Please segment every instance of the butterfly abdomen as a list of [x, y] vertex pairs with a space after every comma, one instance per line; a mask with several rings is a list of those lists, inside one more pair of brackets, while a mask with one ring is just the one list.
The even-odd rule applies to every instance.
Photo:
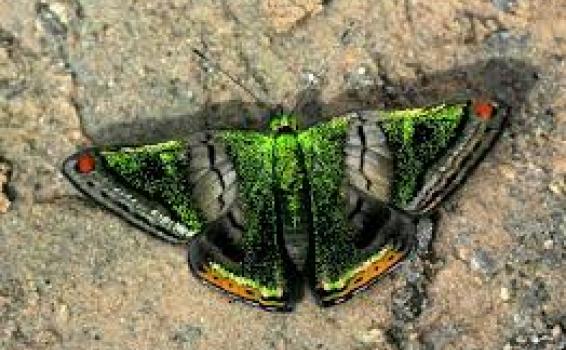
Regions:
[[308, 232], [309, 228], [308, 219], [310, 210], [306, 193], [307, 181], [304, 166], [296, 132], [276, 134], [274, 145], [274, 179], [279, 226], [279, 231], [288, 256], [298, 270], [303, 270], [307, 257], [309, 242]]

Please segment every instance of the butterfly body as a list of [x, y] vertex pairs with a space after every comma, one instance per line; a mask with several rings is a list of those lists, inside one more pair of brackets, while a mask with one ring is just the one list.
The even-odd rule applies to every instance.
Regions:
[[290, 115], [280, 115], [272, 119], [269, 130], [263, 132], [230, 130], [197, 132], [184, 140], [146, 146], [87, 149], [70, 157], [65, 163], [64, 172], [77, 187], [94, 199], [138, 226], [165, 239], [189, 243], [189, 265], [194, 274], [206, 282], [244, 300], [271, 310], [290, 310], [296, 301], [302, 280], [306, 277], [317, 301], [324, 306], [340, 303], [370, 285], [397, 265], [410, 252], [415, 236], [415, 218], [431, 211], [462, 179], [494, 140], [505, 114], [503, 108], [496, 113], [467, 103], [393, 112], [368, 111], [348, 114], [303, 130], [297, 128], [297, 119]]

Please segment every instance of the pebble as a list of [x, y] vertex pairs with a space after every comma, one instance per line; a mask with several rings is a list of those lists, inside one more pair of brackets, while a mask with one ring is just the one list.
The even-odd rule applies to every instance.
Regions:
[[510, 293], [509, 289], [506, 287], [502, 287], [500, 290], [500, 297], [504, 302], [509, 301], [511, 296]]
[[511, 50], [515, 51], [518, 50], [522, 50], [528, 46], [529, 42], [529, 37], [526, 35], [519, 35], [521, 36], [511, 34], [508, 30], [503, 29], [495, 32], [491, 34], [486, 38], [486, 45], [492, 49], [502, 50], [504, 51]]
[[173, 335], [172, 339], [182, 345], [184, 349], [189, 349], [193, 347], [196, 340], [201, 337], [202, 333], [202, 328], [191, 325], [183, 325], [178, 328]]
[[360, 339], [362, 343], [369, 344], [382, 344], [387, 343], [385, 334], [382, 329], [377, 328], [373, 328], [362, 334]]
[[313, 86], [318, 84], [319, 83], [319, 79], [318, 78], [315, 74], [311, 72], [307, 72], [303, 76], [308, 86]]
[[563, 185], [557, 181], [552, 181], [548, 186], [549, 191], [555, 195], [560, 195], [564, 194]]
[[434, 224], [430, 219], [424, 218], [418, 221], [417, 226], [417, 233], [418, 251], [422, 253], [427, 253], [432, 241], [434, 230]]
[[551, 239], [547, 239], [549, 240], [545, 240], [543, 244], [544, 248], [544, 249], [549, 250], [553, 248], [554, 244], [553, 240]]
[[67, 9], [64, 4], [56, 2], [49, 5], [49, 9], [53, 12], [62, 23], [66, 25], [69, 23], [69, 18], [67, 14]]
[[512, 8], [516, 6], [517, 2], [516, 0], [492, 0], [492, 4], [498, 9], [501, 11], [507, 12], [511, 10]]
[[516, 169], [514, 169], [511, 165], [505, 164], [504, 164], [499, 167], [499, 171], [504, 178], [511, 181], [514, 181], [516, 177]]
[[470, 266], [472, 270], [479, 272], [485, 275], [492, 275], [496, 269], [495, 262], [488, 252], [480, 248], [473, 251], [472, 256], [470, 262]]
[[9, 208], [11, 203], [10, 202], [6, 196], [3, 195], [5, 194], [0, 193], [0, 214], [4, 214], [7, 212]]
[[554, 339], [558, 339], [562, 334], [562, 329], [560, 325], [558, 324], [554, 326], [552, 330], [552, 336]]
[[527, 343], [528, 339], [524, 336], [522, 335], [520, 335], [515, 338], [516, 342], [520, 344], [524, 344]]
[[67, 305], [65, 304], [61, 304], [57, 309], [55, 316], [55, 319], [57, 323], [61, 324], [65, 324], [68, 322], [69, 318], [69, 309]]

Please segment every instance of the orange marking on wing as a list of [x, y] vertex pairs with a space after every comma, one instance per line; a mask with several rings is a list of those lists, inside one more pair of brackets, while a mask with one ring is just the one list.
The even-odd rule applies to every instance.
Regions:
[[490, 103], [482, 100], [478, 100], [473, 102], [473, 110], [476, 116], [484, 120], [488, 120], [492, 117], [494, 110], [494, 106]]
[[95, 168], [95, 165], [96, 161], [93, 155], [89, 153], [83, 153], [78, 157], [76, 165], [76, 170], [79, 172], [84, 174], [92, 172]]
[[360, 288], [369, 284], [381, 276], [386, 273], [404, 257], [406, 253], [394, 251], [389, 251], [381, 258], [372, 263], [364, 269], [352, 276], [346, 286], [341, 290], [324, 299], [329, 300], [338, 299], [346, 296]]
[[206, 266], [205, 271], [197, 273], [208, 282], [228, 292], [244, 299], [261, 303], [261, 296], [260, 292], [256, 289], [245, 286], [233, 280], [221, 276], [208, 266]]

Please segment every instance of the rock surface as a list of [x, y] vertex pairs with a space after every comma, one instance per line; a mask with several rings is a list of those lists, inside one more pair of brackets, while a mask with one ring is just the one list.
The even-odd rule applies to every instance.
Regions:
[[[246, 0], [218, 1], [160, 0], [154, 1], [2, 0], [0, 8], [0, 288], [0, 349], [566, 349], [566, 272], [564, 265], [566, 242], [566, 6], [560, 1], [517, 0], [513, 1], [450, 1]], [[510, 105], [513, 117], [496, 146], [459, 191], [445, 203], [435, 219], [434, 235], [425, 226], [417, 255], [405, 267], [345, 305], [320, 310], [308, 295], [293, 314], [276, 315], [241, 305], [200, 284], [187, 271], [185, 250], [151, 238], [91, 203], [72, 189], [59, 172], [62, 160], [80, 146], [88, 143], [121, 144], [159, 141], [205, 127], [260, 127], [270, 111], [279, 108], [296, 111], [306, 124], [354, 109], [414, 106], [477, 95], [494, 96]]]

